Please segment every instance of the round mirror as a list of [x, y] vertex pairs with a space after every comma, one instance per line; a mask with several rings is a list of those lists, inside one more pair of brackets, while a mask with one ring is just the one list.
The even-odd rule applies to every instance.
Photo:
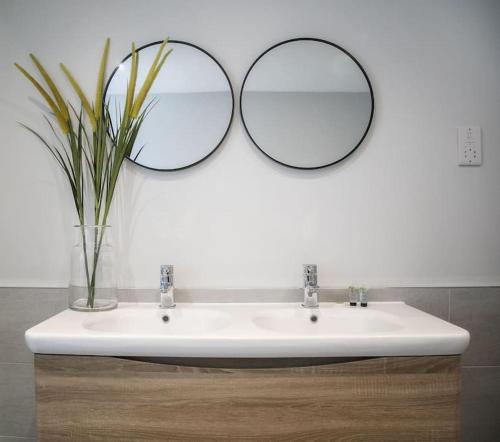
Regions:
[[346, 158], [360, 145], [366, 135], [372, 120], [374, 106], [373, 91], [367, 75], [357, 60], [344, 49], [330, 42], [313, 38], [299, 38], [282, 42], [273, 46], [260, 55], [250, 68], [243, 82], [240, 99], [240, 110], [245, 129], [253, 142], [263, 153], [280, 164], [298, 169], [316, 169], [334, 164]]
[[[154, 170], [169, 171], [183, 169], [197, 164], [213, 153], [222, 142], [228, 131], [233, 116], [234, 100], [232, 86], [226, 73], [216, 59], [203, 49], [186, 42], [171, 40], [167, 45], [173, 50], [148, 94], [148, 100], [154, 100], [154, 104], [142, 126], [129, 159], [140, 165]], [[110, 112], [115, 125], [120, 111], [124, 107], [126, 91], [130, 73], [131, 59], [129, 54], [113, 72], [106, 87], [105, 96], [110, 105]], [[136, 83], [141, 85], [162, 41], [158, 41], [139, 48], [139, 68]]]

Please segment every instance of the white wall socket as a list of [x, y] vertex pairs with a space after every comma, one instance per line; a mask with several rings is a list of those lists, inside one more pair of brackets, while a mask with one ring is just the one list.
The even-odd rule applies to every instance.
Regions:
[[477, 126], [462, 126], [457, 128], [458, 136], [458, 164], [461, 166], [477, 166], [481, 165], [482, 161], [481, 127]]

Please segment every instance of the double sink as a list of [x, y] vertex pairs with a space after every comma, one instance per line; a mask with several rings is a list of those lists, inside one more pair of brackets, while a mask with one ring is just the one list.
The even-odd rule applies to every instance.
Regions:
[[451, 355], [463, 353], [469, 344], [470, 336], [466, 330], [400, 302], [372, 302], [365, 308], [330, 302], [324, 302], [318, 308], [306, 309], [295, 303], [178, 303], [174, 309], [160, 309], [156, 303], [121, 303], [117, 309], [105, 312], [87, 313], [66, 310], [29, 329], [25, 336], [29, 348], [33, 353], [114, 356], [243, 358], [318, 357], [357, 357]]

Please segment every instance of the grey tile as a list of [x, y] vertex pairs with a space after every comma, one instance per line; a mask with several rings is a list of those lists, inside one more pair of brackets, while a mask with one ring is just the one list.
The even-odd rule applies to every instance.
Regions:
[[[303, 296], [301, 289], [197, 289], [175, 288], [176, 302], [264, 302], [301, 302]], [[118, 300], [122, 302], [159, 302], [159, 290], [151, 289], [119, 289], [117, 293]], [[321, 291], [322, 299], [327, 300]]]
[[0, 362], [31, 362], [33, 358], [31, 353], [25, 344], [24, 337], [24, 332], [34, 325], [67, 308], [67, 291], [63, 289], [4, 288], [3, 288], [0, 288]]
[[118, 302], [159, 302], [159, 290], [147, 289], [120, 289], [116, 291], [117, 295]]
[[30, 364], [16, 364], [0, 363], [0, 435], [27, 437], [36, 437], [35, 406], [34, 366]]
[[[303, 292], [301, 288], [277, 289], [196, 289], [176, 288], [175, 293], [178, 302], [255, 302], [263, 303], [268, 302], [289, 302], [298, 303], [302, 302]], [[369, 298], [374, 301], [387, 301], [402, 300], [423, 310], [444, 318], [448, 319], [448, 295], [449, 289], [435, 288], [384, 288], [370, 290]], [[117, 296], [120, 302], [158, 302], [159, 296], [159, 290], [151, 289], [119, 289]], [[348, 289], [338, 289], [320, 288], [320, 302], [344, 302], [348, 300]]]
[[190, 302], [257, 302], [261, 303], [272, 302], [301, 302], [301, 289], [179, 289], [176, 291], [179, 301]]
[[461, 442], [487, 442], [500, 440], [500, 367], [481, 367], [477, 368], [462, 368], [462, 395]]
[[[348, 289], [320, 289], [319, 296], [319, 302], [347, 302], [349, 298], [349, 293]], [[303, 292], [301, 288], [296, 295], [301, 303], [303, 299]]]
[[495, 288], [459, 288], [451, 290], [451, 322], [469, 331], [471, 335], [471, 342], [469, 347], [462, 357], [462, 364], [471, 366], [491, 366], [500, 365], [500, 288]]
[[450, 288], [419, 288], [389, 288], [371, 289], [369, 292], [369, 300], [376, 301], [404, 301], [409, 305], [445, 320], [449, 320], [449, 298]]

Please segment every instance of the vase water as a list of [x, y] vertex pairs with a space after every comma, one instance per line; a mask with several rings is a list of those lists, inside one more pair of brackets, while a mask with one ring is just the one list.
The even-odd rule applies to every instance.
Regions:
[[75, 227], [77, 240], [71, 251], [71, 269], [70, 284], [69, 307], [74, 310], [83, 311], [101, 311], [110, 310], [117, 307], [115, 267], [115, 257], [111, 239], [111, 227], [107, 225], [79, 225]]

